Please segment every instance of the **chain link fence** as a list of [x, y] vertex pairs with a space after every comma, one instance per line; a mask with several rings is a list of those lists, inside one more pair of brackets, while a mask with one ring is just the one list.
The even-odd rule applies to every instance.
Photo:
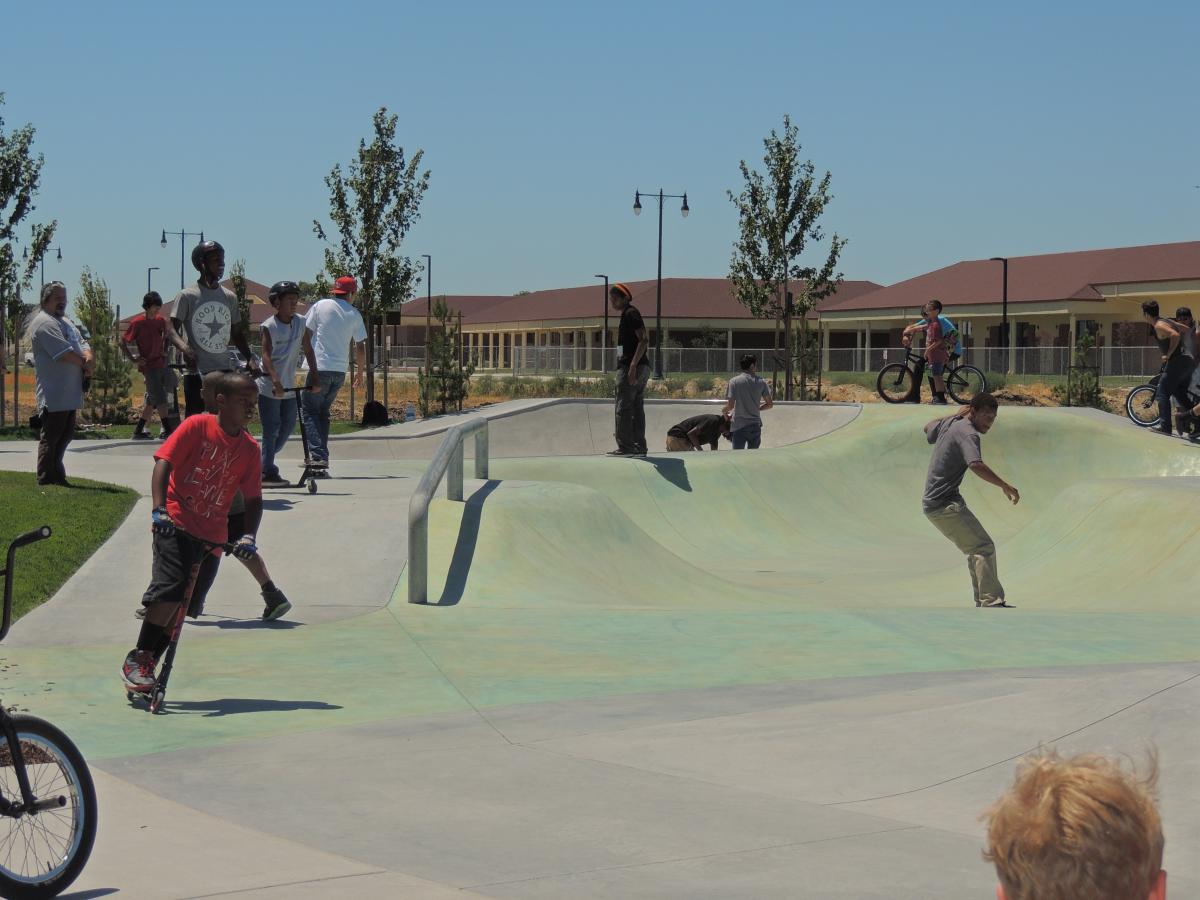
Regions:
[[[1065, 377], [1076, 360], [1077, 353], [1066, 347], [970, 348], [964, 352], [963, 361], [989, 372], [999, 372], [1017, 376], [1048, 376]], [[1139, 347], [1111, 347], [1093, 348], [1085, 352], [1079, 364], [1098, 368], [1101, 376], [1141, 378], [1157, 374], [1161, 365], [1161, 353], [1156, 346]], [[874, 372], [890, 363], [903, 363], [907, 354], [903, 347], [869, 349], [839, 348], [829, 349], [827, 371], [832, 373], [853, 372]]]

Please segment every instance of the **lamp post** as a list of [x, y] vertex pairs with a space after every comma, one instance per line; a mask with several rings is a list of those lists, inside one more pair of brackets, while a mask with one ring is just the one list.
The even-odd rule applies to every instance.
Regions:
[[151, 273], [154, 271], [159, 270], [160, 267], [147, 267], [147, 293], [150, 293], [152, 289], [151, 284]]
[[427, 298], [427, 311], [425, 331], [425, 364], [426, 376], [429, 372], [430, 362], [430, 353], [429, 344], [431, 329], [431, 275], [432, 263], [430, 254], [422, 254], [422, 256], [427, 262], [426, 270]]
[[[56, 252], [56, 260], [62, 262], [62, 256], [61, 247], [46, 247], [38, 257], [40, 276], [40, 287], [44, 287], [45, 283], [44, 272], [44, 258], [46, 253], [52, 252]], [[28, 251], [28, 247], [24, 247], [22, 255], [23, 259], [28, 260], [29, 256]]]
[[169, 234], [173, 236], [178, 235], [181, 239], [181, 259], [180, 282], [181, 291], [185, 285], [185, 245], [187, 236], [200, 237], [200, 242], [204, 242], [204, 235], [203, 230], [197, 233], [184, 230], [177, 232], [168, 232], [163, 228], [160, 242], [160, 246], [165, 249], [167, 245], [167, 235]]
[[[661, 381], [663, 375], [661, 357], [662, 330], [661, 325], [661, 292], [662, 270], [662, 239], [663, 203], [666, 198], [682, 199], [681, 214], [686, 218], [690, 212], [686, 191], [681, 195], [665, 195], [661, 188], [657, 195], [658, 203], [658, 257], [656, 291], [655, 369], [655, 377]], [[635, 190], [635, 201], [633, 209], [635, 215], [640, 215], [642, 207], [640, 201], [640, 191]]]
[[607, 372], [607, 352], [608, 318], [609, 302], [608, 298], [609, 288], [609, 279], [607, 275], [603, 274], [597, 274], [592, 277], [604, 280], [603, 311], [603, 327], [601, 347], [601, 371]]
[[[988, 261], [1002, 261], [1003, 271], [1002, 307], [1001, 345], [1007, 348], [1010, 361], [1013, 355], [1010, 338], [1008, 316], [1008, 258], [1000, 257], [993, 257]], [[1006, 371], [1010, 371], [1012, 367], [1006, 364]]]

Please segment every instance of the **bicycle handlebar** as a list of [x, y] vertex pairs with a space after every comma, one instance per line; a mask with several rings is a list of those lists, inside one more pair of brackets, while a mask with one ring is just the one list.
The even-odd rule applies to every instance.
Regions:
[[0, 626], [0, 642], [6, 637], [10, 629], [12, 610], [12, 595], [14, 576], [15, 553], [18, 548], [50, 537], [52, 533], [50, 526], [44, 525], [17, 537], [8, 545], [5, 567], [0, 573], [5, 579], [3, 598], [3, 617]]

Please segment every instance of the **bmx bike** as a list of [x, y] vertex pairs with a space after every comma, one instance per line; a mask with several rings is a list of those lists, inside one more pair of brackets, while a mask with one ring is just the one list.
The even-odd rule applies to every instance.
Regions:
[[[60, 895], [81, 873], [92, 851], [97, 827], [97, 799], [89, 769], [79, 750], [61, 730], [45, 720], [29, 715], [12, 713], [0, 702], [0, 842], [0, 896], [22, 900], [40, 900]], [[48, 525], [18, 536], [9, 545], [4, 569], [3, 616], [0, 640], [7, 636], [11, 623], [15, 555], [18, 548], [51, 537]]]
[[[876, 382], [876, 391], [884, 401], [889, 403], [920, 402], [919, 389], [926, 365], [924, 356], [907, 348], [905, 362], [885, 365], [879, 372]], [[959, 364], [953, 356], [943, 373], [947, 391], [956, 403], [968, 404], [974, 396], [987, 390], [986, 378], [981, 370], [971, 365]]]
[[[1161, 369], [1158, 374], [1154, 376], [1145, 384], [1134, 387], [1127, 395], [1125, 405], [1127, 417], [1137, 425], [1148, 428], [1161, 426], [1161, 421], [1157, 401], [1157, 389], [1163, 373]], [[1197, 383], [1194, 379], [1188, 386], [1188, 394], [1193, 407], [1200, 402], [1200, 392], [1197, 388]], [[1177, 407], [1177, 402], [1172, 398], [1172, 406]]]

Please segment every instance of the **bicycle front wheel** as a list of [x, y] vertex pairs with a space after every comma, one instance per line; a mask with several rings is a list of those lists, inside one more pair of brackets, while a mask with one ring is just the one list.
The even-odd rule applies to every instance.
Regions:
[[[78, 749], [62, 731], [42, 719], [25, 715], [11, 716], [32, 792], [39, 802], [58, 800], [62, 803], [16, 817], [0, 817], [0, 896], [17, 900], [40, 900], [57, 896], [75, 880], [85, 866], [93, 846], [97, 825], [97, 805], [95, 791], [88, 767]], [[0, 791], [9, 802], [22, 802], [10, 745], [0, 737]]]
[[977, 395], [987, 390], [986, 378], [981, 370], [973, 366], [967, 365], [961, 365], [946, 374], [946, 384], [948, 393], [958, 404], [967, 404]]
[[1139, 386], [1130, 391], [1126, 400], [1126, 413], [1130, 420], [1141, 427], [1153, 427], [1159, 425], [1160, 419], [1156, 396], [1156, 387], [1148, 384]]
[[904, 364], [894, 363], [884, 367], [879, 373], [876, 386], [878, 394], [886, 403], [903, 403], [908, 399], [914, 387], [914, 376], [912, 370]]

